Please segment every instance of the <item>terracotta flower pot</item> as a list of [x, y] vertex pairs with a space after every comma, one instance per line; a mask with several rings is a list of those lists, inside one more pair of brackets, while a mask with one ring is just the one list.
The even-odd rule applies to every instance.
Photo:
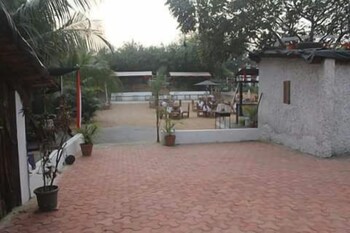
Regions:
[[81, 144], [80, 144], [83, 157], [84, 156], [91, 156], [93, 147], [93, 144], [88, 144], [83, 143]]
[[165, 145], [168, 146], [173, 146], [175, 145], [175, 141], [176, 137], [175, 135], [165, 135], [164, 137], [165, 141]]

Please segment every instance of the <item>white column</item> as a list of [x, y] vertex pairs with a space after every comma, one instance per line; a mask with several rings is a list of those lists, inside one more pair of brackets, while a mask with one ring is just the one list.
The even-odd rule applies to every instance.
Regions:
[[15, 95], [16, 105], [16, 117], [17, 130], [18, 150], [19, 162], [20, 180], [21, 192], [22, 204], [26, 202], [30, 199], [29, 183], [28, 166], [27, 159], [26, 138], [25, 117], [23, 116], [22, 109], [23, 108], [21, 100], [19, 95], [16, 91]]

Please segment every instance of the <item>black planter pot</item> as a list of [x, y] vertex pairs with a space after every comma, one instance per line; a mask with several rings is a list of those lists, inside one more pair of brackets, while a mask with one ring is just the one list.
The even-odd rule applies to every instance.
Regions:
[[38, 206], [41, 211], [51, 211], [57, 209], [57, 201], [59, 188], [55, 185], [51, 186], [45, 187], [40, 187], [34, 190], [35, 195], [36, 194]]

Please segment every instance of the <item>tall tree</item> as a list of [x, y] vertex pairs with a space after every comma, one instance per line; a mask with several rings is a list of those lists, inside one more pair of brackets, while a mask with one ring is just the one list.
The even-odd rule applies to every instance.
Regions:
[[171, 71], [209, 71], [209, 66], [201, 61], [199, 57], [199, 47], [196, 39], [191, 37], [181, 41], [165, 46], [162, 45], [157, 47], [153, 46], [149, 47], [145, 47], [134, 42], [128, 42], [118, 49], [112, 54], [110, 54], [110, 61], [112, 69], [120, 71], [126, 71], [149, 70], [156, 72], [160, 66], [164, 66]]
[[222, 63], [234, 56], [238, 56], [245, 51], [245, 46], [247, 41], [245, 37], [241, 36], [242, 31], [233, 29], [235, 25], [232, 21], [232, 17], [228, 11], [230, 2], [226, 0], [200, 0], [196, 1], [180, 0], [168, 0], [166, 4], [168, 5], [171, 12], [178, 20], [181, 31], [186, 34], [193, 32], [197, 34], [197, 39], [199, 43], [199, 53], [202, 63], [206, 65], [211, 71], [217, 74], [220, 74], [222, 70]]
[[205, 49], [207, 56], [211, 58], [215, 61], [220, 62], [231, 56], [244, 53], [245, 49], [259, 48], [279, 44], [283, 47], [282, 37], [289, 36], [296, 36], [302, 41], [314, 41], [317, 39], [324, 41], [331, 35], [337, 35], [336, 41], [340, 42], [349, 31], [349, 19], [350, 3], [339, 0], [227, 0], [167, 0], [166, 4], [168, 5], [170, 10], [179, 22], [179, 26], [184, 33], [192, 31], [198, 32], [201, 44]]
[[[122, 85], [119, 79], [113, 76], [108, 61], [108, 50], [102, 49], [97, 53], [93, 52], [89, 52], [85, 50], [78, 50], [70, 54], [61, 61], [60, 64], [61, 67], [73, 67], [79, 64], [83, 84], [86, 88], [90, 88], [95, 92], [95, 96], [99, 96], [99, 93], [104, 93], [105, 103], [109, 103], [111, 98], [110, 94], [120, 89]], [[66, 84], [69, 86], [74, 87], [75, 83], [73, 78], [71, 79], [67, 79]]]
[[56, 62], [62, 57], [78, 48], [83, 48], [88, 50], [92, 48], [98, 48], [102, 43], [96, 43], [97, 39], [101, 40], [109, 45], [99, 32], [92, 27], [93, 22], [88, 19], [85, 15], [91, 8], [99, 2], [99, 0], [32, 0], [28, 1], [18, 0], [0, 0], [8, 7], [12, 17], [18, 29], [22, 35], [34, 49], [43, 62], [48, 65]]

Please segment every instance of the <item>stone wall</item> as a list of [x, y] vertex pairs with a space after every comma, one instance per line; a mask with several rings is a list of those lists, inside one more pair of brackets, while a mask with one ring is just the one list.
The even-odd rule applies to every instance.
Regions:
[[[261, 139], [280, 143], [295, 149], [308, 153], [324, 157], [328, 157], [332, 155], [332, 148], [330, 140], [330, 126], [328, 117], [333, 114], [332, 109], [329, 109], [333, 100], [332, 93], [328, 91], [330, 88], [327, 77], [330, 67], [332, 70], [332, 62], [326, 61], [320, 64], [309, 64], [301, 59], [293, 58], [263, 58], [259, 65], [260, 71], [260, 81], [259, 88], [263, 95], [259, 111], [259, 129], [261, 129]], [[283, 104], [283, 81], [291, 80], [291, 104]]]
[[334, 104], [334, 115], [332, 119], [334, 126], [334, 133], [332, 138], [332, 142], [333, 152], [336, 155], [350, 153], [350, 64], [336, 63], [335, 76], [335, 87], [334, 92], [336, 96]]

